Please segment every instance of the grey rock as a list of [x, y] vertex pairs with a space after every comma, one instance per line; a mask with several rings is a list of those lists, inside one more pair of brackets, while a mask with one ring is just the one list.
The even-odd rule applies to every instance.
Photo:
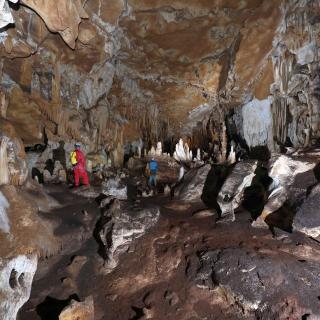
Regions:
[[246, 161], [238, 162], [235, 166], [223, 185], [218, 195], [217, 200], [221, 210], [221, 217], [225, 219], [235, 220], [234, 211], [236, 209], [240, 206], [245, 188], [251, 185], [252, 180], [255, 175], [254, 173], [257, 167], [257, 161], [250, 161]]
[[298, 211], [294, 219], [293, 225], [294, 229], [314, 238], [318, 238], [320, 235], [320, 184], [318, 184], [312, 191], [306, 201], [302, 205]]
[[271, 319], [278, 319], [282, 313], [285, 302], [288, 298], [293, 300], [291, 319], [301, 319], [304, 314], [308, 313], [312, 316], [316, 317], [320, 317], [320, 311], [318, 305], [318, 290], [320, 283], [319, 277], [320, 273], [318, 263], [311, 260], [304, 263], [297, 261], [297, 257], [293, 255], [283, 257], [281, 252], [274, 252], [270, 254], [255, 251], [248, 248], [229, 248], [221, 250], [214, 250], [201, 253], [198, 258], [198, 265], [192, 269], [188, 276], [196, 283], [198, 287], [205, 289], [213, 289], [215, 288], [229, 300], [242, 307], [244, 314], [248, 315], [253, 312], [260, 312], [264, 320], [266, 315]]
[[211, 169], [211, 165], [207, 164], [199, 168], [195, 168], [190, 170], [184, 177], [183, 181], [177, 189], [176, 193], [179, 199], [181, 200], [193, 202], [201, 201], [201, 196], [203, 192], [204, 185], [206, 181], [208, 174]]
[[116, 177], [117, 178], [111, 178], [106, 181], [103, 185], [103, 193], [108, 196], [112, 196], [118, 199], [125, 200], [127, 199], [127, 186], [122, 183], [120, 178]]
[[37, 268], [37, 254], [31, 255], [19, 255], [9, 259], [0, 258], [0, 319], [5, 320], [15, 320], [19, 309], [29, 300], [33, 278]]
[[131, 208], [126, 207], [126, 204], [115, 199], [104, 213], [96, 225], [95, 236], [100, 245], [102, 255], [105, 260], [105, 265], [107, 270], [111, 271], [117, 266], [120, 254], [128, 250], [130, 244], [136, 239], [142, 236], [158, 222], [160, 215], [160, 211], [158, 207], [145, 208], [137, 211], [131, 210]]

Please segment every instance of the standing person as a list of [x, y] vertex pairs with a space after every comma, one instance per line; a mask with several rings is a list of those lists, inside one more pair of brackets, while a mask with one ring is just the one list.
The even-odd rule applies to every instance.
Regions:
[[79, 186], [80, 178], [82, 179], [82, 183], [85, 185], [89, 185], [89, 179], [86, 170], [86, 160], [84, 155], [82, 151], [81, 150], [81, 143], [77, 143], [74, 145], [75, 149], [70, 155], [71, 161], [72, 167], [73, 165], [74, 179], [74, 187], [78, 187]]
[[153, 157], [152, 160], [149, 162], [148, 167], [150, 174], [148, 184], [151, 189], [153, 184], [155, 188], [157, 185], [157, 179], [158, 163]]

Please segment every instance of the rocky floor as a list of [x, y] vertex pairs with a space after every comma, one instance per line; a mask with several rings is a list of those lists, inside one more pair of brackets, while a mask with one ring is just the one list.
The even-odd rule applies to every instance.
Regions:
[[161, 195], [143, 200], [137, 204], [126, 203], [127, 208], [134, 210], [156, 206], [160, 207], [160, 217], [156, 225], [144, 235], [130, 243], [120, 257], [117, 267], [110, 274], [98, 252], [98, 245], [92, 234], [101, 213], [93, 198], [87, 198], [76, 195], [65, 189], [59, 190], [53, 189], [50, 194], [67, 205], [46, 217], [56, 222], [56, 231], [63, 239], [63, 245], [59, 256], [49, 257], [40, 262], [33, 286], [30, 300], [20, 312], [19, 320], [57, 319], [62, 309], [73, 299], [82, 301], [89, 296], [93, 297], [95, 309], [95, 319], [263, 319], [320, 319], [320, 243], [298, 233], [289, 234], [276, 229], [276, 235], [272, 236], [269, 230], [252, 228], [250, 215], [242, 209], [236, 215], [236, 221], [232, 223], [216, 222], [208, 211], [198, 211], [202, 207], [172, 200]]

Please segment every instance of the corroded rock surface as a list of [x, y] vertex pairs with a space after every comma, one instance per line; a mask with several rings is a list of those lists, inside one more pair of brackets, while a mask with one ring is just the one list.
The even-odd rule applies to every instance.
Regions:
[[201, 197], [203, 193], [203, 189], [209, 172], [212, 166], [208, 164], [199, 168], [191, 169], [184, 177], [182, 182], [177, 189], [176, 192], [177, 197], [181, 200], [193, 202], [201, 201]]
[[59, 320], [94, 320], [94, 306], [93, 299], [92, 297], [88, 297], [82, 302], [78, 302], [74, 300], [71, 301], [70, 305], [65, 308], [61, 313], [59, 316]]
[[23, 254], [6, 259], [0, 257], [0, 317], [4, 320], [15, 320], [19, 309], [26, 303], [30, 296], [32, 281], [37, 268], [38, 257], [34, 254], [21, 255]]
[[120, 254], [128, 249], [132, 241], [142, 236], [157, 223], [160, 215], [160, 211], [158, 207], [145, 208], [138, 210], [133, 210], [129, 208], [126, 208], [126, 204], [120, 202], [116, 199], [102, 209], [102, 215], [96, 226], [95, 232], [95, 236], [100, 246], [100, 251], [102, 256], [105, 260], [107, 269], [111, 271], [117, 266]]
[[221, 210], [221, 216], [224, 218], [228, 218], [233, 221], [235, 219], [234, 212], [240, 205], [243, 199], [244, 190], [251, 185], [252, 180], [255, 174], [255, 171], [257, 167], [257, 161], [244, 161], [236, 164], [227, 178], [222, 187], [218, 195], [217, 200]]
[[296, 214], [293, 224], [294, 229], [306, 234], [311, 237], [319, 239], [320, 233], [320, 225], [319, 204], [319, 200], [320, 186], [318, 185], [313, 188], [311, 192]]
[[[242, 305], [244, 310], [244, 314], [246, 318], [250, 318], [249, 313], [253, 311], [263, 314], [267, 314], [271, 317], [281, 318], [285, 312], [289, 312], [288, 316], [293, 319], [297, 319], [308, 313], [311, 316], [316, 318], [320, 316], [319, 313], [317, 297], [316, 293], [319, 286], [318, 262], [297, 263], [298, 254], [294, 252], [290, 253], [284, 264], [278, 259], [276, 253], [274, 256], [270, 255], [262, 249], [256, 252], [245, 249], [242, 250], [229, 248], [224, 250], [218, 250], [205, 252], [199, 256], [199, 270], [195, 276], [195, 282], [203, 288], [212, 289], [218, 287], [232, 300]], [[285, 311], [286, 300], [293, 302], [293, 306]], [[269, 301], [274, 301], [272, 307]], [[306, 281], [311, 285], [305, 286]], [[303, 277], [298, 275], [303, 273]], [[291, 292], [290, 296], [287, 292]]]

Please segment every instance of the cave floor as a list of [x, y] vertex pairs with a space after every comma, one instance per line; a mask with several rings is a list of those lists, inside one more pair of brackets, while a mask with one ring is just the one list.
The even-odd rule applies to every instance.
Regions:
[[[251, 226], [251, 216], [246, 212], [241, 210], [236, 216], [236, 221], [232, 223], [216, 222], [213, 216], [205, 217], [191, 214], [200, 209], [202, 205], [184, 203], [172, 200], [161, 195], [151, 198], [141, 199], [139, 206], [159, 205], [161, 209], [161, 217], [156, 226], [140, 238], [132, 242], [128, 250], [121, 255], [119, 265], [110, 273], [105, 273], [102, 258], [97, 254], [98, 246], [92, 235], [94, 225], [99, 216], [99, 209], [94, 200], [75, 195], [64, 187], [53, 187], [49, 192], [64, 206], [47, 215], [57, 225], [56, 234], [63, 239], [64, 244], [59, 255], [41, 259], [34, 281], [30, 300], [21, 310], [18, 320], [57, 319], [60, 312], [72, 298], [81, 300], [92, 294], [95, 304], [95, 319], [248, 319], [277, 319], [273, 316], [268, 317], [268, 307], [261, 317], [254, 311], [249, 311], [232, 298], [228, 293], [218, 289], [210, 289], [195, 283], [192, 275], [195, 261], [201, 252], [212, 250], [225, 250], [246, 251], [249, 259], [256, 255], [267, 257], [272, 256], [273, 261], [280, 261], [289, 269], [301, 268], [302, 273], [305, 264], [320, 257], [320, 244], [298, 233], [289, 234], [276, 229], [275, 237], [267, 229], [256, 229]], [[284, 319], [296, 319], [296, 309], [283, 308]], [[285, 298], [282, 290], [278, 296], [270, 298], [270, 305]], [[83, 209], [87, 211], [91, 219], [89, 223], [84, 224], [82, 214]], [[319, 256], [305, 254], [305, 248], [311, 248]], [[320, 300], [315, 296], [315, 308], [320, 306]], [[303, 293], [304, 288], [296, 288]], [[291, 297], [291, 292], [287, 292], [287, 296]]]

